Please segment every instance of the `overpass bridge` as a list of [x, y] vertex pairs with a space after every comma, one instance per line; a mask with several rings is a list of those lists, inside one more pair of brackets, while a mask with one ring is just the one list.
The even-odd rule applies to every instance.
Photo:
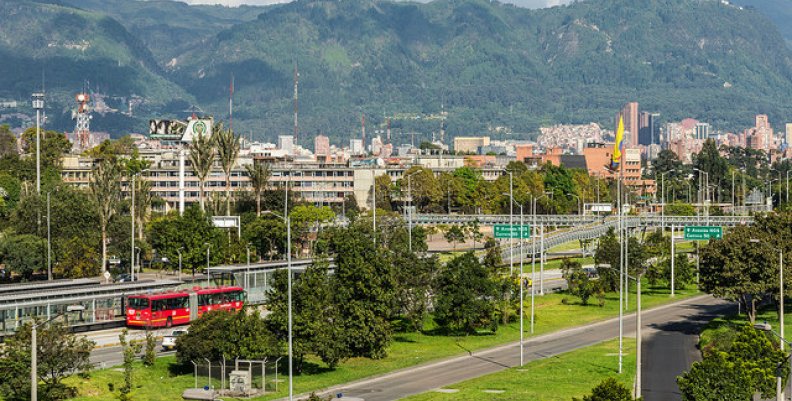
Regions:
[[[652, 215], [628, 216], [623, 217], [632, 227], [657, 227], [661, 225], [668, 226], [710, 225], [731, 226], [749, 224], [753, 222], [753, 216], [664, 216], [653, 214]], [[412, 226], [421, 225], [460, 224], [471, 223], [477, 220], [480, 225], [509, 224], [512, 222], [519, 225], [520, 215], [497, 215], [483, 214], [473, 215], [451, 214], [417, 214], [412, 217]], [[591, 215], [523, 215], [524, 223], [538, 226], [571, 227], [585, 226], [596, 223], [600, 223], [611, 220], [616, 220], [615, 216], [606, 217]]]

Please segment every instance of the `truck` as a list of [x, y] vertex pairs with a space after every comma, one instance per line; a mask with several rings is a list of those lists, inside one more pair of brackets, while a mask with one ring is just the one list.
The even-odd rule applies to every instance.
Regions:
[[168, 351], [175, 349], [176, 343], [177, 338], [187, 333], [187, 329], [182, 328], [182, 329], [173, 330], [169, 335], [163, 336], [162, 345], [163, 350]]

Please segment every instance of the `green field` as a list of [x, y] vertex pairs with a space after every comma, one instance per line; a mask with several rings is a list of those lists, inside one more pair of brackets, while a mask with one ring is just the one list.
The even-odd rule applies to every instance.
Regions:
[[[519, 340], [519, 327], [518, 322], [499, 327], [498, 332], [460, 337], [433, 335], [430, 326], [426, 327], [428, 334], [418, 333], [397, 333], [385, 359], [376, 360], [354, 358], [346, 361], [334, 370], [329, 370], [318, 360], [309, 358], [310, 363], [305, 373], [294, 378], [296, 393], [304, 393], [432, 361]], [[603, 307], [597, 306], [597, 299], [591, 299], [592, 305], [584, 306], [577, 303], [577, 299], [565, 294], [551, 294], [535, 297], [535, 335], [545, 334], [567, 328], [600, 321], [618, 315], [618, 294], [608, 293]], [[153, 368], [139, 367], [136, 381], [142, 385], [135, 392], [137, 399], [151, 401], [170, 401], [180, 398], [182, 390], [193, 385], [192, 371], [180, 372], [173, 357], [160, 358]], [[90, 379], [70, 378], [70, 382], [78, 384], [81, 401], [104, 401], [116, 397], [109, 390], [108, 383], [114, 383], [117, 388], [122, 382], [122, 373], [117, 369], [105, 369], [94, 372]], [[678, 290], [676, 298], [670, 299], [668, 289], [647, 287], [642, 296], [643, 308], [648, 308], [699, 294], [696, 289]], [[256, 399], [265, 400], [283, 397], [286, 393], [282, 382], [279, 391]], [[530, 309], [530, 297], [526, 296], [526, 314]], [[634, 309], [634, 294], [629, 301], [630, 310]], [[526, 335], [529, 329], [529, 320], [525, 319]], [[268, 372], [268, 379], [274, 379], [274, 372]]]
[[513, 368], [446, 387], [442, 390], [458, 391], [453, 393], [433, 391], [406, 398], [409, 401], [424, 401], [503, 400], [519, 400], [568, 401], [575, 397], [581, 397], [603, 380], [609, 377], [614, 377], [629, 388], [633, 387], [635, 371], [635, 342], [631, 339], [626, 339], [624, 346], [624, 370], [622, 374], [617, 374], [617, 363], [618, 341], [610, 341], [586, 348], [528, 363], [523, 368]]
[[[726, 340], [727, 341], [736, 333], [736, 329], [740, 326], [748, 323], [748, 317], [744, 314], [733, 314], [726, 316], [717, 318], [712, 320], [701, 333], [700, 340], [700, 347], [703, 349], [710, 347], [713, 343]], [[760, 310], [757, 314], [756, 323], [765, 322], [770, 324], [773, 331], [780, 334], [779, 325], [778, 312], [775, 306], [771, 306]], [[792, 328], [792, 314], [785, 312], [784, 319], [785, 337], [789, 339]], [[788, 311], [791, 305], [785, 305], [785, 311]]]

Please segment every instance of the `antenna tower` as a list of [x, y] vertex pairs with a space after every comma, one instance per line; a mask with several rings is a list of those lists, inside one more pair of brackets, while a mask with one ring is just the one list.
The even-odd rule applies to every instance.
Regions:
[[88, 93], [83, 92], [77, 94], [75, 97], [78, 106], [77, 110], [73, 113], [73, 119], [76, 120], [75, 131], [75, 141], [77, 146], [81, 149], [87, 149], [90, 144], [90, 123], [91, 117], [88, 104], [90, 100], [90, 97]]

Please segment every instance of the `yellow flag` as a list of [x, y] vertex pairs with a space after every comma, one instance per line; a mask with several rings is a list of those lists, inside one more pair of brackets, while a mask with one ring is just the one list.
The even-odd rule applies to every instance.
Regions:
[[623, 147], [624, 135], [624, 125], [623, 118], [624, 117], [620, 116], [616, 133], [615, 137], [615, 141], [613, 153], [611, 163], [611, 169], [615, 170], [618, 168], [621, 161]]

